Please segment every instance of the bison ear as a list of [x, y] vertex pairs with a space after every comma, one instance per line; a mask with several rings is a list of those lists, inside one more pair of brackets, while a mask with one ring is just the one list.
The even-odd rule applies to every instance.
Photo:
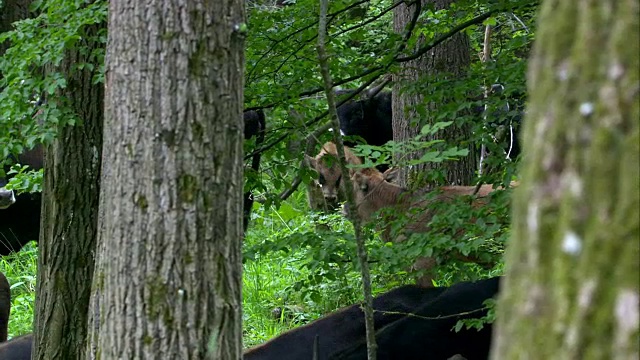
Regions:
[[398, 178], [399, 168], [392, 167], [392, 168], [387, 169], [383, 174], [383, 176], [384, 180], [388, 182], [395, 183]]
[[306, 165], [307, 166], [313, 169], [316, 169], [316, 159], [306, 154], [304, 154], [304, 162]]

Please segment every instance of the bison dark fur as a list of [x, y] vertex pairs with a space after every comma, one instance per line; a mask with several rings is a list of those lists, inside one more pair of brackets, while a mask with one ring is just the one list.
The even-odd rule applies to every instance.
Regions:
[[[392, 117], [391, 92], [382, 91], [372, 97], [356, 100], [352, 100], [338, 107], [337, 111], [339, 119], [341, 132], [345, 136], [358, 136], [364, 139], [367, 144], [371, 145], [380, 146], [393, 139]], [[355, 143], [349, 142], [347, 144], [351, 146]]]
[[[266, 120], [263, 110], [250, 110], [244, 112], [244, 136], [245, 140], [256, 137], [255, 146], [256, 148], [262, 145], [264, 142], [266, 126]], [[251, 215], [252, 207], [254, 202], [254, 198], [251, 190], [250, 189], [243, 194], [243, 232], [247, 231]], [[251, 171], [258, 173], [260, 165], [261, 156], [261, 152], [255, 152], [252, 157], [251, 166]]]
[[[473, 282], [463, 282], [450, 287], [435, 299], [417, 310], [416, 316], [408, 316], [381, 329], [376, 334], [376, 341], [378, 346], [377, 359], [382, 360], [420, 360], [425, 359], [444, 360], [458, 354], [469, 360], [488, 359], [491, 342], [492, 325], [486, 323], [481, 331], [463, 328], [458, 332], [452, 330], [459, 319], [481, 318], [488, 313], [482, 302], [493, 297], [498, 293], [500, 278], [496, 277], [490, 279]], [[333, 360], [362, 360], [367, 359], [366, 342], [360, 339], [359, 343], [348, 349], [342, 351], [338, 350], [329, 358]]]
[[[244, 360], [289, 360], [312, 359], [313, 354], [314, 340], [318, 335], [318, 360], [328, 359], [329, 354], [339, 349], [344, 349], [364, 338], [365, 334], [364, 318], [360, 305], [352, 305], [325, 316], [309, 324], [289, 331], [266, 343], [247, 350], [244, 355]], [[397, 288], [375, 298], [373, 302], [375, 327], [379, 328], [402, 318], [408, 313], [412, 313], [424, 304], [435, 298], [443, 292], [444, 288], [432, 288], [426, 289], [411, 285]]]
[[[40, 229], [40, 219], [41, 197], [41, 193], [24, 193], [15, 197], [15, 203], [4, 209], [0, 210], [0, 255], [4, 256], [18, 251], [27, 243], [32, 240], [38, 240]], [[17, 162], [23, 165], [29, 165], [32, 169], [37, 170], [42, 169], [44, 161], [42, 146], [38, 146], [31, 150], [17, 157]]]
[[33, 338], [32, 334], [27, 334], [10, 340], [7, 342], [0, 344], [0, 359], [5, 360], [30, 360], [31, 357]]
[[263, 110], [248, 110], [243, 113], [244, 125], [244, 139], [246, 140], [258, 135], [261, 132], [265, 130], [265, 115]]
[[8, 324], [10, 315], [11, 303], [11, 296], [10, 285], [7, 279], [4, 274], [0, 271], [0, 343], [7, 341], [8, 329]]

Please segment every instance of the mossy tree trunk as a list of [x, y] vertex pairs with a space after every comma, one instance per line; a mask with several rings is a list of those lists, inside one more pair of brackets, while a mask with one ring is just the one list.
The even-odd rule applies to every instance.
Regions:
[[243, 87], [244, 1], [213, 2], [198, 0], [152, 0], [145, 2], [110, 1], [109, 36], [107, 47], [104, 150], [101, 202], [102, 219], [98, 241], [98, 265], [94, 279], [94, 288], [100, 313], [100, 328], [95, 339], [98, 359], [240, 359], [241, 355], [241, 295], [242, 171], [243, 132], [242, 111]]
[[574, 0], [545, 0], [541, 8], [539, 26], [529, 71], [530, 105], [525, 122], [522, 184], [514, 193], [513, 235], [506, 254], [506, 275], [499, 300], [492, 358], [499, 359], [633, 359], [638, 357], [640, 261], [639, 239], [640, 217], [640, 152], [639, 121], [640, 117], [639, 4], [637, 0], [604, 0], [587, 2]]
[[83, 359], [87, 333], [87, 317], [95, 262], [94, 257], [97, 232], [104, 106], [104, 88], [102, 84], [94, 84], [93, 79], [97, 71], [84, 67], [82, 71], [77, 69], [78, 63], [95, 63], [95, 59], [89, 58], [95, 49], [102, 46], [97, 37], [102, 25], [85, 28], [87, 42], [83, 43], [89, 50], [76, 48], [67, 51], [59, 68], [51, 66], [45, 70], [51, 72], [62, 72], [67, 80], [67, 86], [57, 95], [65, 98], [68, 104], [82, 122], [76, 126], [63, 126], [59, 129], [57, 138], [45, 148], [45, 166], [43, 185], [41, 232], [39, 242], [38, 268], [34, 328], [36, 346], [34, 359]]
[[[395, 141], [404, 141], [413, 138], [419, 134], [423, 125], [435, 122], [438, 106], [449, 100], [445, 97], [436, 99], [433, 95], [433, 82], [446, 80], [453, 81], [458, 80], [467, 72], [471, 59], [469, 38], [464, 32], [460, 32], [415, 60], [402, 63], [400, 73], [396, 75], [393, 94], [393, 136]], [[452, 161], [441, 163], [423, 163], [410, 169], [406, 167], [399, 169], [399, 182], [406, 186], [423, 186], [425, 181], [430, 182], [422, 177], [429, 172], [433, 169], [440, 169], [445, 177], [445, 182], [449, 184], [467, 185], [473, 182], [477, 165], [477, 157], [473, 146], [468, 146], [470, 152], [468, 156], [456, 161]], [[449, 144], [459, 144], [471, 138], [471, 129], [468, 124], [454, 124], [436, 134], [435, 138], [447, 140]], [[394, 30], [399, 33], [403, 32], [413, 16], [415, 5], [409, 6], [402, 4], [394, 9]], [[424, 77], [428, 77], [434, 80], [423, 90], [417, 93], [400, 93], [401, 88], [407, 83], [412, 84]], [[447, 9], [455, 1], [451, 0], [422, 0], [422, 8], [432, 8], [436, 10]], [[419, 109], [425, 101], [428, 101], [426, 117], [426, 121], [416, 123], [416, 119], [425, 118]], [[416, 153], [408, 157], [412, 159], [418, 159], [423, 155]], [[424, 38], [416, 43], [416, 48], [424, 45]], [[426, 100], [424, 94], [430, 94]]]

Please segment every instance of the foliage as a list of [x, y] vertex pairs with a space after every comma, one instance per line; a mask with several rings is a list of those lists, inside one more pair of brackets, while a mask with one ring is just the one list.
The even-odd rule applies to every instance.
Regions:
[[[106, 33], [100, 33], [97, 39], [88, 39], [84, 33], [85, 27], [106, 21], [107, 5], [106, 1], [88, 2], [73, 2], [61, 0], [51, 0], [33, 3], [32, 10], [39, 13], [37, 17], [16, 22], [15, 30], [0, 34], [0, 42], [8, 41], [12, 45], [0, 59], [0, 118], [3, 124], [0, 128], [0, 162], [8, 158], [10, 154], [17, 155], [39, 143], [50, 143], [60, 126], [73, 125], [82, 120], [66, 106], [66, 99], [56, 95], [57, 89], [65, 88], [67, 83], [62, 73], [56, 70], [63, 59], [67, 49], [76, 48], [89, 52], [88, 42], [96, 41], [106, 44]], [[87, 67], [103, 69], [104, 48], [91, 54], [91, 62], [74, 64], [75, 68], [80, 69]], [[102, 83], [102, 72], [94, 81]], [[14, 187], [30, 187], [26, 185], [18, 185], [14, 183]], [[46, 67], [48, 71], [41, 71]]]
[[[248, 1], [245, 107], [267, 109], [267, 129], [265, 145], [259, 145], [252, 139], [245, 142], [246, 160], [255, 151], [262, 151], [261, 172], [247, 172], [245, 189], [252, 189], [262, 204], [255, 204], [252, 224], [245, 241], [244, 306], [246, 344], [259, 343], [286, 329], [356, 301], [361, 297], [351, 226], [338, 214], [310, 215], [301, 190], [284, 202], [280, 197], [298, 175], [308, 184], [315, 174], [300, 166], [307, 136], [324, 122], [326, 102], [318, 95], [322, 89], [316, 59], [317, 1], [299, 0], [285, 6]], [[424, 127], [421, 136], [405, 143], [392, 142], [382, 147], [360, 145], [355, 151], [367, 157], [365, 166], [382, 164], [411, 165], [416, 163], [393, 162], [393, 154], [429, 149], [420, 161], [447, 161], [462, 156], [469, 144], [486, 146], [490, 154], [486, 161], [487, 169], [477, 180], [487, 183], [508, 184], [517, 173], [517, 161], [506, 160], [502, 154], [507, 138], [493, 140], [523, 109], [526, 100], [525, 74], [526, 60], [534, 37], [534, 8], [524, 6], [535, 2], [523, 0], [504, 0], [485, 2], [462, 0], [449, 10], [423, 9], [410, 36], [393, 32], [393, 8], [398, 4], [389, 0], [339, 0], [330, 2], [329, 35], [330, 71], [339, 87], [353, 89], [369, 84], [382, 74], [394, 73], [401, 57], [411, 55], [420, 39], [433, 42], [452, 29], [483, 14], [491, 15], [461, 30], [469, 34], [473, 53], [481, 53], [485, 24], [494, 25], [492, 62], [483, 62], [475, 56], [466, 75], [455, 81], [425, 77], [411, 83], [403, 83], [403, 94], [424, 93], [426, 102], [438, 102], [438, 113], [431, 113], [427, 103], [416, 111], [414, 122], [422, 125], [426, 119], [434, 120], [433, 125]], [[44, 0], [33, 5], [36, 17], [16, 23], [14, 31], [0, 34], [0, 41], [10, 41], [11, 47], [0, 59], [0, 160], [53, 139], [61, 126], [81, 124], [81, 117], [69, 110], [64, 99], [56, 93], [67, 85], [67, 80], [56, 70], [68, 48], [88, 49], [89, 40], [106, 44], [106, 33], [99, 33], [98, 38], [86, 38], [86, 28], [107, 20], [107, 2]], [[368, 244], [375, 291], [381, 291], [412, 280], [406, 274], [406, 259], [429, 254], [439, 256], [453, 249], [466, 253], [479, 251], [492, 259], [499, 259], [509, 232], [508, 195], [495, 194], [494, 206], [479, 211], [459, 203], [441, 205], [428, 233], [414, 236], [402, 244], [383, 243], [374, 229], [368, 229]], [[440, 285], [500, 272], [501, 263], [491, 272], [458, 262], [444, 262], [437, 270]], [[424, 140], [447, 126], [469, 125], [473, 126], [473, 137], [452, 143], [439, 140]], [[20, 174], [9, 184], [20, 191], [38, 191], [40, 181], [23, 175], [24, 168], [14, 168]], [[94, 82], [104, 82], [104, 48], [91, 54], [89, 63], [76, 64], [77, 69], [88, 67], [101, 69]], [[502, 92], [484, 97], [485, 88], [497, 83], [504, 85]], [[18, 295], [17, 310], [32, 302], [26, 296]], [[276, 306], [285, 309], [278, 320], [272, 318], [271, 312]], [[451, 233], [465, 232], [464, 242], [454, 241]], [[330, 133], [323, 133], [315, 140], [322, 142], [329, 139]], [[317, 224], [328, 225], [329, 231], [318, 232]], [[8, 275], [13, 283], [22, 281], [17, 274]], [[12, 335], [22, 332], [13, 322]], [[4, 271], [12, 272], [3, 260]], [[24, 274], [36, 274], [33, 270], [24, 270]], [[32, 322], [15, 320], [28, 325]]]
[[496, 299], [491, 298], [484, 301], [483, 304], [488, 310], [486, 315], [480, 318], [464, 319], [459, 320], [452, 331], [458, 332], [464, 327], [468, 329], [476, 328], [478, 331], [483, 328], [485, 324], [492, 324], [495, 320], [495, 313]]
[[30, 168], [27, 166], [21, 166], [15, 163], [7, 173], [7, 175], [13, 175], [5, 187], [7, 190], [16, 190], [18, 194], [26, 192], [32, 193], [34, 192], [42, 192], [42, 183], [43, 169], [35, 171], [26, 171]]

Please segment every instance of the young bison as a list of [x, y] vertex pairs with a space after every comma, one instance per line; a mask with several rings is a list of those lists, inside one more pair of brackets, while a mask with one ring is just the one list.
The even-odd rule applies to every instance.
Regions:
[[[317, 171], [318, 177], [314, 184], [310, 184], [308, 190], [308, 197], [310, 207], [315, 210], [322, 209], [327, 210], [336, 208], [339, 202], [344, 201], [345, 197], [341, 187], [342, 173], [339, 166], [337, 150], [336, 145], [332, 142], [327, 142], [322, 147], [321, 151], [315, 157], [305, 156], [305, 161], [309, 167]], [[345, 145], [344, 150], [347, 164], [356, 165], [362, 164], [362, 161]], [[327, 204], [327, 208], [320, 205]]]
[[[289, 331], [265, 343], [246, 350], [243, 357], [244, 360], [289, 360], [312, 359], [314, 354], [314, 343], [317, 337], [317, 360], [327, 359], [331, 353], [347, 348], [361, 341], [365, 336], [364, 316], [360, 305], [353, 305], [339, 310], [301, 327]], [[435, 299], [447, 289], [445, 288], [434, 288], [426, 289], [409, 285], [397, 288], [373, 299], [374, 317], [374, 327], [378, 329], [393, 322], [404, 318], [406, 314], [412, 313], [426, 304]]]
[[[450, 201], [465, 195], [472, 196], [476, 190], [476, 186], [445, 186], [435, 190], [434, 196], [427, 196], [426, 200], [423, 192], [413, 192], [390, 182], [386, 178], [387, 172], [383, 174], [376, 170], [369, 168], [355, 172], [352, 177], [357, 213], [363, 221], [368, 222], [372, 220], [375, 213], [383, 209], [393, 209], [393, 214], [403, 214], [409, 217], [402, 234], [392, 234], [390, 223], [394, 221], [395, 215], [384, 216], [384, 229], [381, 235], [385, 241], [402, 242], [412, 233], [423, 233], [429, 231], [429, 224], [435, 214], [435, 210], [429, 206], [435, 202]], [[492, 185], [482, 185], [478, 190], [473, 199], [472, 206], [479, 207], [488, 203], [489, 199], [488, 195], [494, 190]], [[427, 258], [418, 258], [413, 266], [413, 270], [431, 270], [436, 264], [436, 259], [431, 257]], [[464, 256], [454, 250], [450, 255], [459, 260], [478, 263], [489, 267], [493, 265], [484, 263], [474, 256]], [[417, 281], [422, 286], [431, 286], [432, 275], [425, 275]], [[458, 233], [456, 237], [463, 235]]]

